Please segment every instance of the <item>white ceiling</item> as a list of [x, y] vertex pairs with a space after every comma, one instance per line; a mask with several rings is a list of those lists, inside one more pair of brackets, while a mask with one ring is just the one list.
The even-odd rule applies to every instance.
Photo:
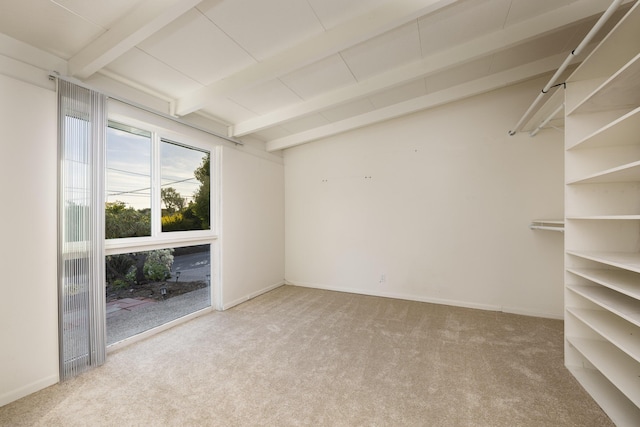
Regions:
[[241, 139], [249, 135], [265, 142], [268, 150], [278, 150], [522, 81], [556, 69], [612, 1], [608, 0], [108, 0], [0, 0], [0, 32], [9, 37], [0, 38], [0, 54], [28, 61], [7, 47], [7, 40], [21, 41], [62, 60], [67, 70], [54, 70], [80, 80], [113, 79], [169, 101], [173, 113], [187, 120], [195, 115], [211, 118], [227, 126], [229, 136]]

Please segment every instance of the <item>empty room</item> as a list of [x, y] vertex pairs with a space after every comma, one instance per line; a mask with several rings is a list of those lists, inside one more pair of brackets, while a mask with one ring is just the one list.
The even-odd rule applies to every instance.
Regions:
[[0, 0], [0, 108], [3, 252], [0, 261], [0, 426], [639, 426], [640, 417], [640, 1], [627, 0]]

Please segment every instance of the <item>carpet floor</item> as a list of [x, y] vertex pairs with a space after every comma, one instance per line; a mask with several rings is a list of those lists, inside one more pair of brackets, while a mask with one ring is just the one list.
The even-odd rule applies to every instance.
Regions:
[[563, 321], [289, 286], [284, 286], [224, 312], [212, 312], [109, 354], [105, 365], [0, 408], [1, 426], [507, 426], [612, 426], [610, 420], [563, 366]]

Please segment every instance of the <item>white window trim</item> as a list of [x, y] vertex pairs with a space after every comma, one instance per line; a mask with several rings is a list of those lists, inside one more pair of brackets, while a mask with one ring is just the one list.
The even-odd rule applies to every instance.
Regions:
[[[220, 164], [216, 161], [220, 153], [216, 145], [207, 144], [174, 131], [116, 114], [109, 117], [109, 121], [113, 121], [125, 125], [151, 132], [152, 167], [151, 172], [151, 236], [146, 236], [111, 239], [105, 239], [105, 251], [107, 255], [129, 252], [155, 249], [169, 245], [180, 246], [188, 246], [210, 242], [218, 239], [217, 226], [219, 222], [217, 216], [219, 211], [216, 207], [218, 196], [217, 174], [215, 168]], [[159, 166], [160, 162], [159, 146], [163, 140], [174, 142], [179, 144], [208, 152], [210, 156], [211, 197], [210, 202], [210, 230], [198, 230], [161, 232], [160, 217], [156, 214], [161, 211], [161, 201], [157, 189], [160, 176]]]
[[[108, 104], [108, 120], [152, 132], [152, 146], [154, 142], [153, 138], [160, 140], [164, 139], [210, 152], [210, 189], [211, 193], [210, 204], [210, 230], [202, 230], [180, 231], [154, 233], [154, 222], [160, 222], [152, 220], [152, 236], [145, 236], [104, 240], [104, 255], [112, 255], [175, 247], [194, 246], [204, 244], [211, 244], [210, 256], [211, 276], [211, 307], [186, 316], [184, 320], [211, 310], [221, 310], [221, 282], [220, 251], [218, 246], [221, 208], [220, 210], [220, 185], [221, 149], [224, 141], [198, 131], [168, 120], [159, 120], [157, 116], [150, 115], [141, 110], [117, 102]], [[156, 183], [152, 179], [152, 210], [155, 197], [160, 208], [159, 196], [154, 196]], [[159, 150], [154, 150], [158, 153], [152, 152], [152, 156], [159, 156]], [[153, 168], [157, 169], [158, 162]], [[161, 325], [160, 330], [165, 327]], [[155, 227], [160, 227], [159, 223]]]

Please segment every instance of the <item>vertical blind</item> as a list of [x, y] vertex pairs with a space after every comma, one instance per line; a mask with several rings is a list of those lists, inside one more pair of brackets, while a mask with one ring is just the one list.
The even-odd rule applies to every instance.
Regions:
[[68, 379], [92, 367], [103, 364], [106, 358], [105, 295], [104, 286], [104, 151], [106, 128], [106, 96], [58, 78], [58, 142], [59, 146], [58, 249], [58, 272], [60, 363], [60, 380]]

